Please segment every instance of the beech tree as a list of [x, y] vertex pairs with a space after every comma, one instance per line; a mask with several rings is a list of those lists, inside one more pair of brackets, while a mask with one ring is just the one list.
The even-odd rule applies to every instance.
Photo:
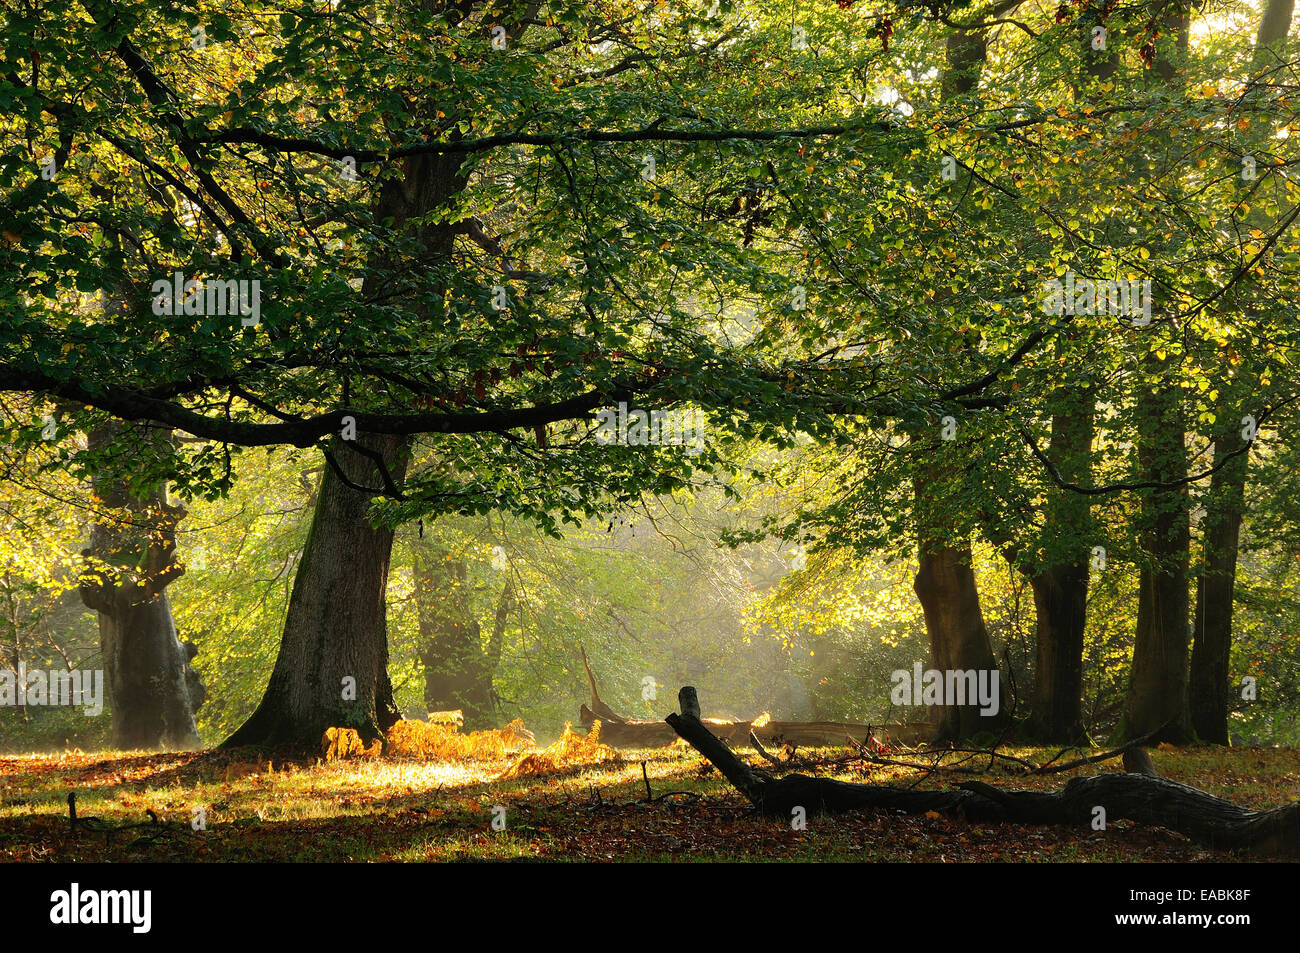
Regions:
[[[695, 458], [667, 448], [647, 454], [592, 444], [585, 420], [600, 407], [636, 400], [656, 409], [691, 402], [724, 411], [737, 437], [783, 440], [798, 421], [825, 422], [825, 393], [791, 393], [791, 375], [829, 389], [850, 406], [853, 370], [814, 360], [807, 348], [777, 357], [729, 314], [703, 326], [684, 298], [691, 291], [789, 302], [791, 283], [758, 267], [772, 249], [747, 249], [722, 233], [752, 229], [762, 216], [742, 185], [748, 143], [780, 143], [763, 162], [795, 166], [801, 141], [889, 136], [892, 124], [873, 115], [835, 126], [801, 126], [797, 84], [763, 107], [764, 127], [736, 128], [731, 120], [760, 114], [719, 80], [771, 52], [800, 52], [783, 32], [702, 36], [705, 11], [606, 10], [598, 20], [578, 5], [516, 11], [467, 5], [305, 7], [282, 13], [271, 36], [223, 12], [203, 11], [196, 25], [178, 11], [94, 4], [70, 6], [71, 28], [56, 35], [39, 30], [32, 68], [9, 72], [5, 88], [32, 140], [50, 141], [51, 155], [9, 166], [14, 187], [5, 203], [8, 335], [2, 384], [192, 435], [208, 442], [157, 450], [182, 493], [220, 493], [231, 482], [238, 448], [284, 443], [319, 447], [328, 464], [285, 627], [283, 651], [262, 706], [230, 743], [309, 742], [341, 718], [373, 737], [395, 717], [385, 672], [384, 593], [392, 524], [431, 512], [511, 509], [553, 525], [556, 516], [670, 488], [725, 459], [721, 445]], [[106, 287], [136, 289], [127, 308], [91, 321], [80, 296]], [[414, 436], [435, 435], [443, 464], [405, 475]], [[32, 24], [17, 15], [5, 24], [15, 34]]]
[[[168, 499], [165, 486], [138, 486], [108, 468], [94, 486], [94, 498], [111, 512], [129, 513], [127, 521], [104, 515], [93, 525], [90, 547], [85, 551], [89, 564], [81, 575], [79, 589], [84, 604], [97, 611], [115, 747], [132, 749], [193, 748], [200, 742], [194, 715], [204, 699], [204, 687], [190, 664], [198, 647], [179, 639], [165, 589], [184, 569], [175, 557], [177, 524], [185, 515], [184, 507]], [[123, 427], [110, 421], [90, 431], [87, 450], [93, 454], [121, 441]], [[144, 431], [133, 438], [148, 445], [169, 439], [169, 433]]]
[[[1232, 685], [1230, 666], [1237, 565], [1250, 459], [1251, 431], [1258, 424], [1251, 413], [1239, 418], [1238, 411], [1248, 404], [1272, 371], [1251, 365], [1221, 383], [1213, 430], [1213, 473], [1206, 498], [1202, 549], [1197, 573], [1189, 680], [1189, 704], [1192, 727], [1200, 740], [1227, 745], [1229, 704]], [[1294, 12], [1294, 0], [1269, 0], [1261, 14], [1251, 64], [1252, 76], [1266, 76], [1279, 64]], [[1228, 298], [1245, 319], [1247, 315], [1249, 292], [1240, 288]], [[1247, 214], [1254, 225], [1268, 227], [1267, 215], [1256, 211]], [[1254, 149], [1263, 147], [1259, 125], [1251, 134]], [[1285, 188], [1275, 182], [1264, 187], [1276, 195]], [[1287, 395], [1280, 391], [1273, 400], [1287, 400]], [[1249, 329], [1249, 318], [1242, 323]]]

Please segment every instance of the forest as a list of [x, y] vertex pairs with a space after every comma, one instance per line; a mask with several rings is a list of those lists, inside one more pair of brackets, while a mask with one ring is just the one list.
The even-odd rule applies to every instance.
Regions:
[[0, 859], [7, 862], [572, 860], [926, 862], [1233, 862], [1300, 858], [1300, 157], [1300, 41], [1294, 0], [594, 0], [0, 0]]

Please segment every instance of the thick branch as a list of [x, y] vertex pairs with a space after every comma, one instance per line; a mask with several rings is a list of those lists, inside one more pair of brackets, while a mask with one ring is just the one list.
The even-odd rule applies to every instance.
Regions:
[[873, 122], [857, 126], [840, 125], [784, 129], [716, 129], [674, 130], [649, 127], [635, 130], [574, 130], [558, 133], [505, 133], [474, 139], [448, 140], [430, 140], [385, 150], [336, 146], [301, 137], [282, 137], [252, 129], [238, 128], [213, 132], [194, 140], [230, 144], [255, 144], [280, 153], [308, 153], [339, 159], [351, 157], [359, 163], [372, 163], [419, 155], [469, 155], [511, 145], [551, 146], [584, 142], [595, 143], [626, 143], [655, 141], [678, 142], [763, 141], [796, 140], [839, 136], [870, 131], [885, 132], [894, 130], [889, 123]]
[[252, 423], [209, 417], [173, 403], [134, 390], [113, 388], [93, 391], [74, 381], [64, 381], [41, 372], [0, 365], [0, 391], [48, 393], [105, 411], [123, 420], [150, 420], [196, 436], [243, 446], [293, 445], [305, 448], [343, 428], [343, 417], [353, 416], [358, 431], [372, 434], [409, 435], [425, 433], [460, 434], [501, 432], [585, 416], [598, 408], [630, 398], [632, 389], [619, 386], [606, 391], [592, 390], [567, 400], [514, 409], [463, 413], [379, 414], [343, 410], [273, 423]]

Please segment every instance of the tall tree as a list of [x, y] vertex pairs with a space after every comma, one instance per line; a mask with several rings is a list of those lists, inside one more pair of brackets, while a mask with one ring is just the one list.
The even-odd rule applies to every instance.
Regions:
[[[1031, 705], [1031, 733], [1041, 740], [1062, 743], [1078, 741], [1082, 734], [1081, 710], [1084, 642], [1090, 569], [1090, 500], [1087, 495], [1057, 487], [1050, 491], [1045, 505], [1045, 523], [1052, 538], [1046, 549], [1048, 556], [1029, 572], [1035, 607], [1035, 666]], [[1062, 479], [1078, 486], [1091, 483], [1091, 457], [1095, 430], [1096, 384], [1083, 374], [1064, 382], [1053, 400], [1050, 444], [1046, 453]], [[1101, 21], [1100, 13], [1084, 14], [1079, 20], [1085, 81], [1076, 85], [1075, 97], [1082, 107], [1097, 96], [1097, 85], [1109, 81], [1119, 68], [1118, 44], [1114, 40], [1099, 50], [1093, 40], [1093, 30]], [[1070, 350], [1070, 339], [1058, 338], [1057, 351], [1063, 359]]]
[[[328, 727], [342, 723], [358, 727], [366, 741], [373, 740], [400, 718], [389, 679], [386, 598], [393, 537], [392, 526], [372, 526], [371, 499], [391, 493], [406, 473], [411, 441], [402, 435], [348, 434], [345, 424], [321, 479], [311, 530], [297, 571], [279, 655], [264, 698], [250, 719], [224, 743], [226, 747], [300, 742], [319, 737]], [[417, 242], [416, 265], [438, 273], [448, 268], [455, 228], [444, 222], [425, 222], [427, 216], [447, 213], [449, 203], [465, 183], [457, 156], [413, 156], [402, 163], [401, 176], [387, 179], [378, 196], [375, 217]], [[363, 286], [363, 293], [386, 296], [399, 292], [401, 269], [386, 251]]]
[[[94, 482], [94, 497], [105, 510], [93, 524], [89, 549], [83, 551], [89, 562], [79, 581], [83, 603], [97, 612], [114, 746], [123, 749], [195, 748], [201, 743], [193, 715], [203, 700], [203, 688], [190, 664], [195, 648], [179, 641], [165, 588], [185, 572], [176, 555], [176, 526], [185, 514], [185, 507], [168, 499], [167, 487], [138, 478], [135, 482], [112, 466], [104, 466]], [[89, 451], [103, 454], [115, 445], [118, 454], [131, 452], [131, 445], [171, 440], [167, 430], [106, 422], [89, 432]]]
[[[1237, 565], [1247, 476], [1249, 468], [1249, 435], [1243, 435], [1243, 419], [1253, 419], [1259, 378], [1249, 368], [1219, 383], [1219, 398], [1213, 435], [1214, 463], [1202, 528], [1203, 541], [1197, 580], [1190, 669], [1189, 700], [1192, 727], [1202, 741], [1227, 745], [1230, 690], [1229, 660], [1232, 641]], [[1265, 71], [1273, 69], [1280, 46], [1286, 41], [1294, 9], [1294, 0], [1269, 0], [1261, 16], [1251, 67], [1252, 81], [1261, 82]], [[1246, 299], [1240, 288], [1231, 297], [1240, 306]]]
[[[969, 539], [959, 539], [954, 504], [958, 494], [952, 472], [963, 465], [952, 458], [957, 441], [941, 441], [933, 429], [923, 440], [934, 452], [922, 455], [918, 473], [913, 478], [918, 568], [913, 587], [923, 608], [930, 645], [930, 668], [945, 672], [957, 670], [997, 673], [998, 668], [980, 606]], [[986, 31], [954, 29], [946, 37], [946, 65], [941, 92], [945, 101], [967, 95], [978, 85], [980, 71], [987, 57]], [[1008, 716], [999, 679], [997, 715], [981, 714], [980, 706], [969, 699], [960, 706], [951, 697], [931, 711], [937, 722], [936, 738], [940, 740], [958, 739], [999, 726]]]
[[[1124, 739], [1150, 735], [1153, 741], [1184, 743], [1191, 740], [1187, 690], [1190, 632], [1189, 575], [1191, 533], [1187, 477], [1186, 421], [1182, 390], [1177, 384], [1181, 361], [1172, 348], [1168, 353], [1152, 348], [1144, 359], [1135, 397], [1137, 432], [1137, 465], [1142, 476], [1154, 486], [1141, 492], [1141, 522], [1146, 558], [1140, 572], [1133, 658], [1121, 735]], [[1174, 92], [1189, 46], [1190, 6], [1181, 0], [1150, 5], [1163, 39], [1151, 56], [1156, 82]], [[1161, 320], [1151, 326], [1152, 333], [1177, 342], [1181, 321], [1174, 301], [1158, 302]], [[1159, 292], [1172, 293], [1175, 283], [1168, 280], [1155, 284]]]

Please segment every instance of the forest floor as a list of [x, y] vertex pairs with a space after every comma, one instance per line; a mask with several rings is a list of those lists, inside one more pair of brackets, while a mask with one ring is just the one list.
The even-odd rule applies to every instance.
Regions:
[[[872, 813], [808, 818], [806, 830], [754, 816], [745, 800], [691, 749], [677, 747], [621, 751], [621, 760], [569, 765], [555, 773], [500, 781], [497, 777], [518, 759], [449, 762], [377, 759], [252, 763], [248, 753], [216, 751], [181, 753], [73, 753], [0, 757], [0, 861], [175, 861], [736, 860], [965, 862], [996, 861], [1188, 861], [1241, 859], [1228, 852], [1208, 851], [1169, 831], [1114, 820], [1104, 832], [1072, 827], [971, 823], [937, 815], [905, 816]], [[1152, 751], [1158, 772], [1250, 808], [1268, 808], [1300, 798], [1300, 751], [1291, 748], [1203, 748]], [[918, 786], [941, 789], [973, 777], [1007, 788], [1057, 790], [1071, 777], [1122, 769], [1114, 760], [1055, 775], [1030, 775], [1014, 763], [1000, 762], [988, 774], [933, 774]], [[920, 776], [914, 771], [858, 761], [819, 769], [820, 774], [854, 781], [906, 785]], [[78, 817], [94, 816], [88, 827], [138, 825], [118, 831], [70, 830], [67, 795], [75, 789]], [[1056, 752], [1011, 747], [1002, 752], [1041, 763]], [[844, 758], [845, 750], [822, 749], [800, 755]], [[205, 831], [191, 829], [198, 808], [204, 809]], [[987, 757], [966, 762], [965, 767], [985, 767]], [[494, 830], [493, 819], [504, 816], [504, 830]]]

